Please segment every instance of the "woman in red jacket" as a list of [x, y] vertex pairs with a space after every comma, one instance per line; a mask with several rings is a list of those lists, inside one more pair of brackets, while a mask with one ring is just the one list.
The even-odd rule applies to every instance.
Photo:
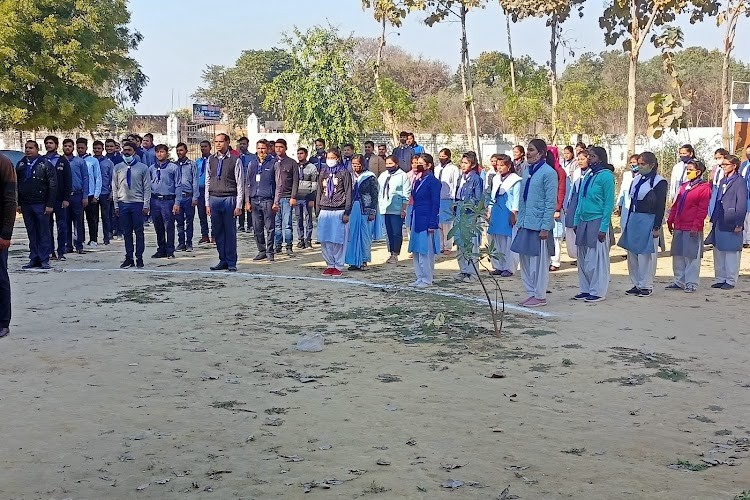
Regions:
[[704, 181], [703, 177], [706, 168], [703, 162], [693, 159], [688, 162], [686, 169], [686, 175], [688, 182], [682, 184], [670, 211], [667, 223], [668, 229], [673, 235], [671, 253], [673, 261], [674, 282], [665, 288], [673, 290], [681, 289], [689, 293], [696, 292], [699, 280], [700, 264], [703, 251], [703, 231], [711, 196], [711, 184]]

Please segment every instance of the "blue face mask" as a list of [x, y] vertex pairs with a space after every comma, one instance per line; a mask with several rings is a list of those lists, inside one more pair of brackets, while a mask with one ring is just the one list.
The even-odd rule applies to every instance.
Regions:
[[632, 165], [630, 168], [632, 173], [638, 173], [640, 168], [636, 163], [636, 165]]
[[127, 156], [123, 155], [122, 157], [125, 162], [129, 163], [133, 161], [134, 157], [132, 156]]
[[692, 157], [690, 156], [680, 156], [680, 161], [686, 164], [686, 163], [692, 159]]

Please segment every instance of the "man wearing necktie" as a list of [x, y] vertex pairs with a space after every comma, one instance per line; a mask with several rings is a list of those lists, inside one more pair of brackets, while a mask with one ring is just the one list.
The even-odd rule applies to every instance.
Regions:
[[177, 165], [180, 169], [181, 186], [182, 194], [180, 202], [180, 211], [176, 217], [178, 233], [178, 245], [177, 250], [192, 252], [193, 230], [194, 224], [195, 208], [198, 204], [199, 192], [197, 170], [195, 165], [187, 156], [188, 149], [186, 144], [181, 142], [176, 147], [177, 157]]
[[52, 252], [52, 242], [49, 230], [49, 217], [54, 209], [57, 192], [57, 175], [55, 170], [45, 158], [40, 156], [38, 142], [29, 140], [25, 145], [25, 157], [21, 159], [16, 167], [16, 174], [18, 181], [18, 212], [22, 214], [28, 236], [30, 253], [28, 264], [23, 266], [24, 269], [40, 268], [45, 269], [51, 269], [49, 259]]
[[[136, 144], [132, 142], [124, 142], [122, 149], [122, 155], [123, 161], [115, 166], [112, 179], [113, 208], [118, 219], [125, 243], [126, 255], [120, 268], [144, 267], [143, 254], [145, 249], [144, 226], [144, 217], [150, 213], [151, 191], [151, 180], [149, 174], [149, 168], [135, 157]], [[135, 235], [135, 249], [134, 246], [134, 233]], [[136, 260], [134, 261], [134, 251]]]
[[217, 135], [213, 141], [217, 152], [209, 157], [206, 175], [206, 190], [208, 194], [206, 201], [206, 212], [211, 218], [212, 228], [219, 256], [219, 261], [217, 265], [210, 267], [212, 271], [223, 270], [237, 272], [237, 229], [235, 218], [239, 216], [243, 209], [244, 193], [244, 170], [240, 158], [231, 155], [229, 149], [229, 136], [223, 133]]
[[170, 161], [167, 146], [163, 144], [155, 146], [156, 162], [150, 167], [151, 187], [151, 207], [153, 211], [152, 218], [157, 239], [158, 250], [151, 258], [162, 258], [175, 259], [175, 217], [180, 211], [180, 202], [182, 198], [181, 174], [180, 167]]
[[210, 243], [208, 217], [206, 211], [206, 173], [208, 166], [208, 162], [211, 155], [211, 143], [206, 140], [200, 142], [201, 157], [196, 160], [196, 164], [198, 179], [198, 186], [199, 192], [197, 209], [201, 233], [201, 237], [198, 243]]

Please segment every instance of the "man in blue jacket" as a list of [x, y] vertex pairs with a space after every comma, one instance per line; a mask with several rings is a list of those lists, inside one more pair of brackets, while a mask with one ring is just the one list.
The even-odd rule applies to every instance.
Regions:
[[402, 131], [399, 138], [400, 144], [392, 152], [398, 159], [399, 168], [403, 171], [408, 173], [411, 169], [411, 160], [415, 153], [413, 148], [407, 144], [408, 132]]
[[156, 153], [155, 147], [153, 143], [153, 135], [150, 133], [146, 133], [143, 137], [142, 144], [143, 156], [142, 161], [149, 167], [153, 165], [157, 162]]
[[276, 176], [275, 161], [268, 153], [268, 143], [264, 138], [256, 143], [256, 154], [249, 163], [247, 181], [245, 192], [245, 210], [251, 213], [253, 222], [255, 238], [258, 251], [254, 261], [266, 260], [274, 261], [275, 227], [275, 213], [273, 209], [276, 190]]
[[70, 197], [67, 218], [67, 239], [65, 253], [71, 253], [75, 250], [79, 254], [84, 254], [83, 243], [85, 238], [84, 219], [84, 210], [88, 206], [89, 194], [89, 178], [87, 165], [83, 159], [73, 155], [75, 144], [72, 139], [66, 138], [63, 142], [63, 154], [70, 165], [71, 169], [71, 177], [72, 189]]
[[[254, 155], [249, 150], [249, 139], [246, 137], [241, 137], [237, 142], [241, 160], [244, 170], [245, 178], [247, 178], [248, 165], [251, 159]], [[245, 213], [243, 212], [238, 219], [238, 232], [251, 232], [252, 224], [250, 215], [247, 218], [247, 227], [245, 224]]]
[[201, 156], [195, 161], [198, 178], [199, 195], [197, 208], [201, 232], [201, 237], [198, 243], [210, 243], [208, 218], [206, 210], [205, 196], [206, 178], [206, 172], [208, 168], [208, 160], [211, 155], [211, 143], [206, 140], [200, 142]]
[[176, 149], [178, 159], [176, 163], [180, 170], [182, 196], [180, 202], [180, 211], [176, 217], [178, 237], [178, 242], [177, 251], [183, 251], [192, 252], [193, 248], [192, 244], [194, 231], [194, 227], [195, 209], [198, 204], [199, 193], [197, 169], [195, 165], [187, 156], [188, 149], [186, 144], [181, 142], [177, 144]]
[[[105, 245], [109, 245], [112, 234], [112, 228], [111, 224], [112, 218], [112, 177], [114, 169], [114, 164], [108, 157], [104, 156], [104, 142], [97, 140], [92, 143], [93, 156], [98, 160], [101, 174], [101, 181], [102, 185], [98, 204], [100, 209], [102, 224], [103, 241]], [[95, 232], [92, 237], [93, 242], [97, 241], [98, 234]]]
[[80, 138], [76, 140], [76, 147], [79, 158], [83, 159], [87, 167], [89, 180], [89, 195], [88, 204], [85, 209], [85, 213], [89, 231], [89, 241], [87, 247], [92, 248], [97, 247], [99, 213], [99, 209], [98, 205], [102, 187], [101, 171], [99, 163], [93, 156], [88, 153], [88, 140], [85, 138]]
[[[53, 212], [50, 216], [50, 221], [49, 228], [53, 249], [51, 260], [55, 260], [66, 261], [65, 248], [67, 240], [67, 232], [68, 228], [67, 215], [72, 189], [71, 167], [66, 158], [58, 153], [59, 138], [49, 135], [44, 140], [44, 145], [47, 152], [45, 156], [46, 159], [56, 171], [57, 175], [57, 190], [55, 203]], [[57, 230], [57, 252], [54, 251], [54, 230], [56, 224]]]
[[175, 217], [180, 211], [180, 202], [182, 198], [181, 172], [180, 167], [170, 161], [167, 147], [162, 143], [155, 147], [157, 162], [150, 167], [151, 189], [151, 205], [152, 218], [157, 239], [158, 250], [151, 258], [162, 258], [175, 259]]

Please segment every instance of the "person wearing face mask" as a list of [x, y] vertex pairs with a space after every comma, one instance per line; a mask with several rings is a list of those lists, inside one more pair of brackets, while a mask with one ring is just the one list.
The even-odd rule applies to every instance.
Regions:
[[558, 189], [558, 176], [552, 164], [553, 160], [547, 149], [547, 143], [541, 139], [533, 139], [527, 149], [528, 167], [524, 173], [517, 222], [518, 230], [510, 249], [519, 254], [522, 283], [529, 297], [519, 304], [526, 307], [539, 307], [547, 305], [546, 294], [549, 277], [550, 258], [554, 253], [554, 244], [551, 234], [555, 224], [554, 213], [555, 215]]
[[[464, 217], [470, 218], [476, 216], [476, 205], [484, 199], [484, 184], [478, 171], [480, 167], [476, 153], [471, 150], [463, 154], [460, 164], [462, 173], [458, 190], [458, 200], [456, 206], [456, 224], [460, 226]], [[474, 266], [477, 262], [471, 257], [479, 252], [482, 234], [473, 234], [468, 237], [464, 237], [461, 232], [457, 231], [455, 237], [458, 250], [457, 260], [459, 269], [459, 273], [455, 276], [455, 280], [470, 283], [477, 279], [477, 271]]]
[[[53, 251], [51, 256], [51, 260], [66, 261], [65, 250], [67, 238], [67, 214], [72, 194], [72, 176], [70, 164], [64, 156], [60, 156], [57, 151], [59, 140], [56, 136], [47, 136], [44, 140], [44, 145], [47, 152], [45, 156], [46, 159], [56, 171], [57, 179], [57, 187], [56, 202], [53, 213], [50, 216], [50, 222], [49, 226], [50, 236], [53, 246]], [[54, 251], [54, 229], [56, 225], [57, 231], [57, 252]]]
[[53, 248], [49, 227], [49, 218], [54, 209], [57, 192], [57, 175], [56, 170], [45, 157], [39, 156], [39, 147], [36, 141], [30, 140], [25, 143], [25, 155], [16, 166], [16, 172], [18, 191], [18, 205], [17, 212], [22, 214], [29, 241], [29, 263], [21, 267], [25, 269], [40, 268], [44, 270], [51, 269], [49, 261]]
[[518, 255], [510, 250], [511, 243], [516, 232], [516, 222], [520, 200], [521, 177], [515, 173], [511, 158], [507, 155], [499, 154], [497, 160], [497, 174], [493, 177], [489, 195], [490, 204], [488, 218], [489, 222], [487, 233], [489, 242], [494, 246], [495, 252], [490, 257], [493, 270], [490, 274], [503, 277], [510, 277], [517, 271], [518, 263]]
[[453, 208], [458, 196], [458, 189], [461, 173], [456, 165], [453, 164], [451, 160], [452, 153], [450, 149], [444, 148], [438, 154], [439, 165], [436, 166], [434, 174], [441, 183], [441, 188], [439, 220], [441, 243], [441, 254], [450, 254], [453, 247], [453, 239], [448, 237], [453, 224]]
[[688, 181], [687, 180], [686, 174], [688, 162], [695, 158], [695, 152], [693, 146], [689, 144], [685, 144], [679, 148], [679, 161], [674, 166], [671, 172], [668, 195], [668, 201], [670, 204], [674, 202], [682, 184]]
[[411, 193], [411, 185], [406, 173], [399, 166], [399, 158], [395, 155], [391, 155], [386, 158], [386, 171], [382, 173], [378, 179], [379, 186], [378, 205], [378, 212], [383, 215], [386, 229], [388, 248], [390, 255], [386, 263], [397, 264], [403, 241], [403, 235], [402, 230]]
[[711, 197], [711, 184], [703, 180], [703, 175], [706, 169], [705, 165], [700, 160], [690, 160], [688, 164], [688, 169], [686, 175], [689, 181], [682, 185], [677, 197], [670, 210], [667, 225], [669, 232], [673, 234], [671, 252], [673, 262], [674, 282], [666, 287], [669, 290], [683, 290], [689, 293], [696, 292], [699, 281], [701, 259], [703, 252], [703, 229]]
[[317, 199], [318, 231], [318, 237], [321, 243], [321, 251], [327, 266], [323, 272], [323, 276], [334, 277], [342, 277], [347, 243], [348, 229], [352, 207], [352, 175], [346, 169], [342, 162], [341, 154], [338, 149], [329, 149], [327, 153], [326, 164], [318, 180]]
[[350, 271], [359, 271], [364, 270], [371, 259], [372, 228], [377, 210], [378, 196], [378, 183], [374, 173], [364, 169], [364, 155], [353, 155], [352, 160], [352, 176], [353, 182], [352, 209], [348, 227], [348, 233], [346, 251], [344, 261]]
[[566, 235], [565, 234], [567, 254], [574, 260], [572, 265], [577, 265], [578, 254], [577, 250], [576, 241], [575, 225], [574, 221], [582, 183], [590, 172], [589, 163], [589, 157], [586, 150], [582, 150], [577, 156], [577, 162], [578, 166], [576, 170], [578, 173], [576, 180], [572, 182], [571, 186], [566, 196], [566, 200], [564, 208]]
[[149, 167], [135, 158], [136, 143], [128, 141], [123, 144], [122, 149], [123, 162], [115, 165], [112, 182], [113, 206], [119, 221], [125, 244], [125, 259], [119, 267], [123, 269], [135, 267], [144, 268], [143, 255], [145, 250], [144, 217], [150, 213], [151, 191], [151, 180], [149, 174]]
[[180, 211], [180, 205], [183, 195], [183, 188], [181, 184], [181, 167], [171, 162], [169, 158], [168, 148], [164, 144], [160, 144], [155, 147], [156, 162], [150, 167], [151, 189], [152, 198], [150, 206], [153, 210], [152, 218], [157, 241], [157, 251], [151, 258], [162, 258], [175, 259], [175, 217]]
[[399, 146], [393, 150], [392, 155], [397, 156], [399, 168], [404, 172], [407, 172], [411, 170], [411, 162], [414, 155], [414, 150], [411, 146], [407, 144], [408, 132], [402, 130], [399, 137]]
[[721, 179], [723, 179], [724, 174], [722, 166], [723, 160], [729, 156], [729, 152], [723, 148], [718, 148], [714, 154], [715, 164], [709, 174], [709, 184], [711, 187], [711, 196], [709, 204], [708, 214], [709, 219], [713, 213], [718, 193], [718, 189]]
[[729, 155], [722, 163], [724, 178], [720, 181], [715, 208], [711, 218], [712, 229], [705, 243], [713, 245], [713, 249], [715, 276], [715, 282], [711, 287], [717, 289], [730, 290], [735, 287], [739, 275], [742, 246], [742, 234], [744, 219], [748, 209], [748, 185], [739, 173], [740, 161], [737, 156]]
[[[748, 159], [742, 162], [738, 171], [748, 185], [748, 191], [750, 194], [750, 146], [745, 150], [746, 158]], [[745, 219], [743, 229], [743, 248], [750, 248], [750, 213], [748, 213]], [[750, 207], [750, 199], [748, 205]]]
[[317, 167], [319, 173], [323, 168], [326, 164], [326, 153], [325, 146], [326, 144], [324, 139], [319, 138], [314, 141], [314, 154], [310, 157], [310, 162]]
[[617, 200], [617, 206], [614, 212], [616, 216], [621, 216], [623, 209], [629, 209], [631, 201], [629, 197], [630, 189], [634, 177], [638, 172], [638, 154], [634, 154], [630, 156], [628, 163], [628, 167], [624, 170], [621, 178], [621, 182]]
[[605, 300], [610, 280], [610, 247], [609, 234], [611, 230], [611, 214], [614, 207], [615, 180], [614, 175], [606, 166], [608, 162], [606, 151], [600, 147], [593, 147], [589, 153], [590, 171], [582, 182], [575, 212], [574, 221], [578, 259], [578, 270], [580, 293], [573, 298], [591, 303]]
[[624, 211], [621, 220], [622, 232], [618, 245], [627, 250], [627, 259], [629, 275], [633, 286], [626, 294], [643, 297], [652, 295], [654, 278], [657, 264], [659, 237], [666, 206], [668, 186], [667, 180], [657, 174], [658, 162], [653, 152], [640, 153], [638, 161], [639, 173], [634, 178], [629, 194], [631, 201], [630, 208]]
[[245, 191], [245, 210], [251, 213], [254, 229], [254, 234], [258, 252], [253, 261], [267, 260], [271, 263], [275, 258], [275, 213], [273, 209], [276, 186], [276, 168], [275, 163], [268, 153], [268, 143], [264, 138], [256, 142], [256, 154], [251, 160], [248, 165], [247, 185]]
[[416, 280], [410, 285], [419, 288], [425, 288], [432, 285], [434, 272], [435, 256], [440, 249], [439, 220], [441, 183], [433, 174], [434, 160], [431, 155], [423, 153], [418, 158], [417, 169], [420, 175], [414, 187], [412, 194], [414, 202], [411, 218], [408, 222], [410, 228], [409, 249], [413, 256]]

